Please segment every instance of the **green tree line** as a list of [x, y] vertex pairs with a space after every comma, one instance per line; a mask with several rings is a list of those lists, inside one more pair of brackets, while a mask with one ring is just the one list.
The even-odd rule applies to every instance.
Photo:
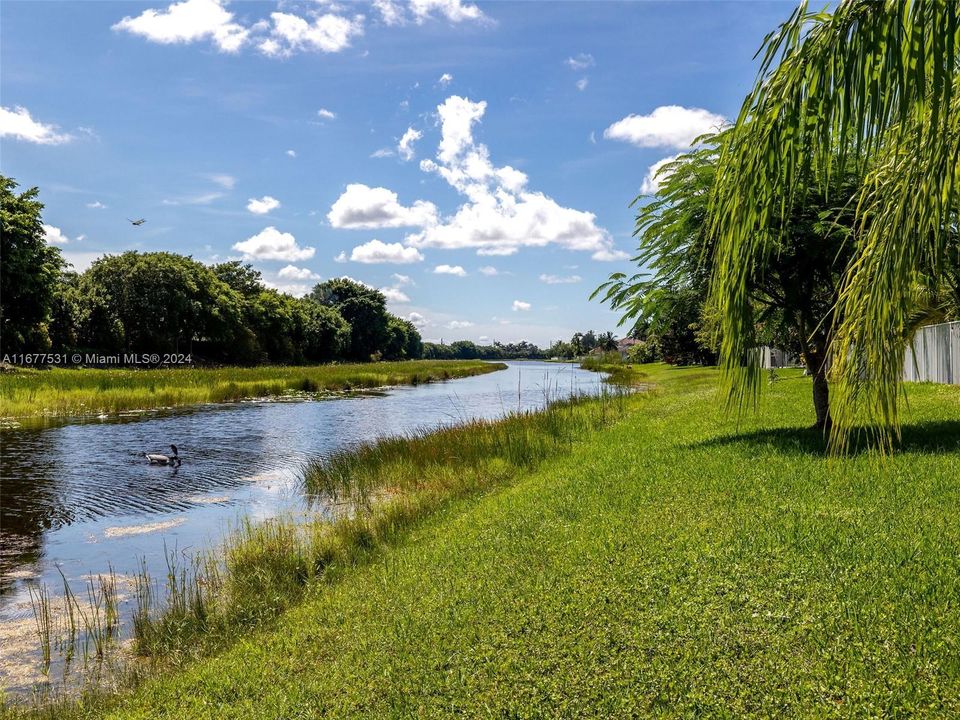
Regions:
[[15, 180], [0, 176], [2, 228], [2, 271], [0, 275], [0, 344], [5, 354], [79, 349], [110, 353], [190, 352], [208, 361], [239, 364], [320, 362], [341, 359], [360, 361], [414, 359], [424, 354], [420, 334], [412, 323], [389, 313], [382, 292], [348, 279], [334, 279], [318, 284], [305, 298], [296, 298], [265, 286], [258, 270], [237, 260], [208, 266], [189, 257], [167, 252], [131, 252], [99, 258], [82, 274], [69, 271], [59, 249], [46, 243], [41, 217], [42, 208], [36, 187], [17, 194]]

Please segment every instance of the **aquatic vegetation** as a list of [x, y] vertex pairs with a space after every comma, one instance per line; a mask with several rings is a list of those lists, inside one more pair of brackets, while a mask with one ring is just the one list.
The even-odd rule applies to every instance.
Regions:
[[343, 391], [403, 384], [415, 384], [466, 377], [504, 369], [504, 364], [478, 361], [407, 361], [358, 364], [336, 364], [313, 366], [282, 366], [153, 369], [73, 369], [57, 368], [0, 373], [0, 417], [8, 419], [36, 416], [90, 416], [134, 410], [143, 410], [212, 402], [283, 396], [296, 392], [313, 393]]

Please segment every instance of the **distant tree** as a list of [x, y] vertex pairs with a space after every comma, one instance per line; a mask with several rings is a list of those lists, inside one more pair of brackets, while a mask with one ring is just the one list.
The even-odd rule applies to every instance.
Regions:
[[381, 353], [383, 359], [388, 360], [417, 359], [422, 351], [419, 342], [419, 333], [410, 322], [392, 315], [388, 315], [386, 335], [387, 339]]
[[334, 308], [321, 305], [311, 300], [297, 300], [300, 321], [299, 336], [302, 359], [311, 362], [329, 361], [345, 355], [348, 351], [351, 333], [350, 326]]
[[50, 316], [49, 331], [52, 347], [62, 349], [70, 349], [79, 347], [80, 341], [78, 330], [80, 319], [80, 310], [82, 302], [80, 276], [74, 272], [64, 272], [55, 286]]
[[387, 343], [389, 315], [386, 309], [386, 301], [384, 295], [375, 289], [346, 278], [337, 278], [316, 285], [310, 295], [311, 299], [323, 305], [335, 308], [349, 324], [351, 328], [351, 337], [349, 356], [357, 360], [366, 361], [376, 354], [380, 354]]
[[405, 355], [407, 359], [418, 359], [423, 357], [424, 350], [424, 346], [421, 335], [417, 327], [410, 320], [403, 320], [407, 327]]
[[474, 342], [466, 340], [462, 340], [451, 343], [451, 348], [453, 349], [454, 357], [458, 359], [477, 359], [481, 356], [479, 350]]
[[597, 341], [597, 345], [605, 352], [615, 351], [617, 348], [617, 342], [615, 336], [610, 330], [599, 335]]
[[103, 343], [109, 339], [120, 344], [111, 349], [137, 351], [190, 351], [192, 341], [229, 342], [242, 322], [242, 303], [238, 293], [217, 278], [210, 268], [190, 258], [166, 252], [142, 253], [131, 251], [120, 255], [100, 257], [84, 274], [82, 284], [82, 302], [88, 306], [83, 310], [86, 342], [110, 350]]
[[583, 339], [583, 333], [577, 332], [572, 336], [571, 343], [574, 357], [578, 357], [585, 354]]
[[581, 339], [583, 353], [590, 353], [597, 345], [597, 338], [595, 333], [593, 330], [589, 330], [582, 335], [582, 341]]
[[247, 299], [254, 297], [264, 289], [261, 273], [249, 264], [245, 264], [238, 260], [213, 265], [211, 269], [216, 277]]
[[50, 340], [47, 324], [54, 304], [55, 291], [64, 262], [59, 250], [47, 244], [41, 218], [43, 204], [37, 200], [39, 192], [36, 187], [15, 195], [17, 184], [13, 179], [0, 175], [0, 283], [0, 343], [4, 352], [37, 351], [49, 348]]
[[571, 358], [575, 355], [572, 343], [565, 342], [561, 340], [557, 340], [548, 347], [546, 351], [546, 355], [551, 358]]

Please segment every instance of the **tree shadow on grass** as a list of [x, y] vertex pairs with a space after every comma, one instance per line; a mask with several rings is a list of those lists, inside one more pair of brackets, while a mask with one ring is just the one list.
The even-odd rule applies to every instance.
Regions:
[[[809, 427], [786, 427], [727, 434], [688, 445], [690, 449], [718, 447], [741, 445], [745, 447], [771, 448], [781, 454], [828, 456], [828, 442], [822, 431]], [[909, 452], [932, 454], [960, 453], [960, 420], [914, 422], [901, 427], [901, 440], [893, 446], [894, 453]], [[877, 452], [877, 444], [871, 442], [866, 431], [857, 431], [845, 454], [851, 456]]]

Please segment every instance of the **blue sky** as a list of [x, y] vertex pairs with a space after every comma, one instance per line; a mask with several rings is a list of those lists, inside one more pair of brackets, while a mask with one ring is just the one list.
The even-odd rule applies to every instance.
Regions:
[[[793, 11], [793, 2], [469, 3], [459, 0], [380, 0], [372, 4], [316, 2], [21, 2], [5, 0], [0, 8], [0, 169], [23, 186], [40, 186], [49, 237], [80, 270], [100, 255], [132, 249], [175, 251], [209, 262], [243, 257], [264, 273], [267, 283], [298, 295], [321, 279], [346, 275], [385, 290], [392, 311], [417, 322], [425, 338], [549, 342], [583, 329], [616, 330], [617, 316], [587, 296], [611, 271], [631, 271], [633, 212], [627, 204], [651, 184], [650, 167], [684, 149], [692, 137], [734, 116], [756, 75], [754, 55], [764, 36]], [[147, 218], [135, 228], [125, 218]]]

